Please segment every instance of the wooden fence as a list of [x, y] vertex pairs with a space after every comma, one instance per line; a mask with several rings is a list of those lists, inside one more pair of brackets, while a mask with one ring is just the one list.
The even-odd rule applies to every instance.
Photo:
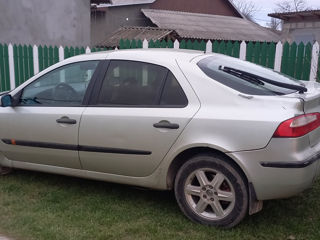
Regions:
[[[148, 41], [121, 39], [119, 45], [119, 49], [148, 48], [164, 48], [185, 49], [202, 50], [200, 51], [220, 53], [252, 62], [275, 70], [301, 80], [320, 81], [320, 68], [319, 45], [317, 42], [313, 44], [294, 43], [290, 44], [287, 42], [283, 44], [281, 42], [275, 43], [270, 43], [227, 41], [188, 41], [182, 40], [181, 42], [163, 41]], [[81, 54], [93, 52], [111, 50], [106, 48], [73, 47], [41, 46], [0, 44], [0, 91], [4, 91], [12, 89], [19, 85], [40, 71], [64, 59]]]

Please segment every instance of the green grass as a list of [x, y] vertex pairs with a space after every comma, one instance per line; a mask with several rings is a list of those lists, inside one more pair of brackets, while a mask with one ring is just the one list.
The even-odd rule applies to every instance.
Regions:
[[0, 178], [0, 233], [16, 239], [26, 240], [31, 239], [64, 239], [87, 239], [207, 239], [243, 239], [247, 240], [254, 239], [304, 239], [308, 240], [315, 239], [320, 239], [320, 185], [319, 181], [310, 189], [296, 197], [290, 199], [265, 202], [263, 211], [255, 215], [247, 217], [240, 225], [233, 229], [229, 230], [218, 229], [193, 223], [184, 217], [177, 206], [173, 193], [160, 191], [142, 190], [127, 186], [47, 174], [22, 171], [16, 171], [12, 174]]

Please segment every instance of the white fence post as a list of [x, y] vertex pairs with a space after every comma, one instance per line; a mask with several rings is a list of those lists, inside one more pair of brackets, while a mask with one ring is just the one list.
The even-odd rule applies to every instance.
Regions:
[[89, 46], [87, 46], [85, 52], [86, 53], [91, 53], [91, 48], [90, 50]]
[[319, 70], [318, 68], [319, 54], [319, 43], [317, 42], [315, 42], [312, 49], [312, 54], [311, 65], [310, 76], [309, 80], [312, 81], [316, 81], [317, 79], [317, 74]]
[[176, 39], [174, 42], [174, 49], [179, 49], [180, 45], [179, 41]]
[[14, 62], [14, 58], [13, 47], [11, 43], [8, 46], [8, 50], [9, 66], [10, 83], [10, 88], [11, 90], [15, 88], [16, 87], [15, 84], [15, 75]]
[[246, 60], [246, 53], [247, 45], [245, 41], [242, 41], [240, 45], [240, 51], [239, 58], [242, 60]]
[[33, 60], [34, 74], [35, 76], [38, 72], [39, 74], [39, 61], [38, 50], [38, 46], [34, 45], [33, 48]]
[[206, 44], [206, 53], [212, 53], [212, 43], [209, 39]]
[[275, 71], [280, 72], [281, 70], [281, 66], [283, 51], [283, 44], [279, 41], [276, 46], [275, 58], [274, 69]]
[[[63, 61], [65, 56], [64, 55], [64, 49], [61, 45], [59, 48], [59, 61]], [[60, 71], [60, 78], [61, 82], [65, 82], [65, 71]]]
[[64, 59], [64, 49], [61, 45], [59, 48], [59, 61], [63, 61]]
[[148, 42], [145, 38], [143, 41], [143, 49], [148, 49]]

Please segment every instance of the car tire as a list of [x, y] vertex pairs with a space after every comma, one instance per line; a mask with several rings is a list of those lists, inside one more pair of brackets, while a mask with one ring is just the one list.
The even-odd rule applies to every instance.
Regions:
[[190, 219], [195, 222], [207, 225], [230, 228], [236, 225], [247, 215], [248, 209], [248, 189], [246, 181], [240, 172], [232, 163], [229, 159], [224, 156], [220, 155], [201, 154], [193, 157], [181, 166], [176, 176], [175, 183], [175, 195], [179, 206], [183, 213]]
[[4, 167], [0, 166], [0, 176], [5, 175], [6, 175], [12, 172], [12, 169], [7, 167]]

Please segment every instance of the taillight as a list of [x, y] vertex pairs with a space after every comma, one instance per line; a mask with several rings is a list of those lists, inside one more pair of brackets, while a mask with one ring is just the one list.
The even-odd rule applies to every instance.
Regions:
[[312, 131], [320, 126], [320, 113], [309, 113], [311, 114], [306, 114], [286, 120], [279, 125], [273, 136], [273, 137], [282, 138], [293, 138], [302, 136]]

